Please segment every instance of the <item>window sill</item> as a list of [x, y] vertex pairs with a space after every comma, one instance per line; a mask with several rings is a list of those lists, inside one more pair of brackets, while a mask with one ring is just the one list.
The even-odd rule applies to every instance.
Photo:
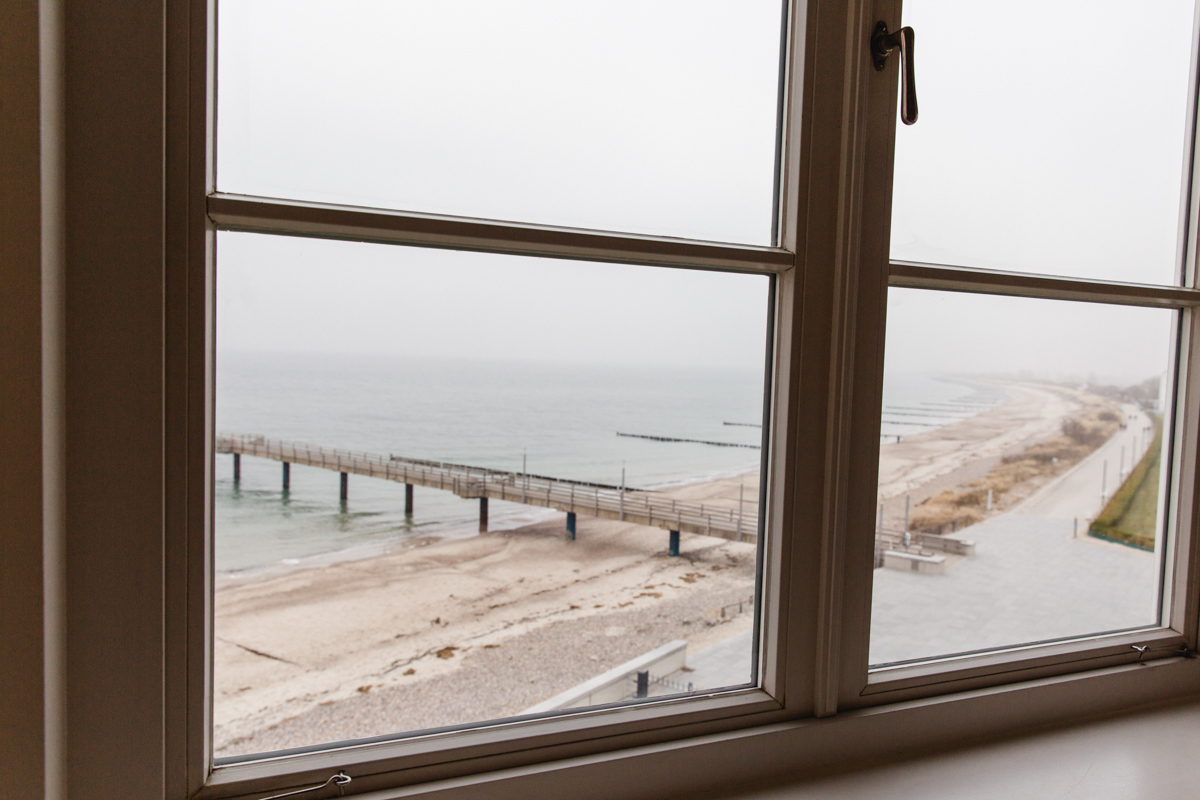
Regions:
[[[475, 797], [481, 792], [496, 800], [551, 796], [568, 788], [576, 798], [624, 796], [630, 798], [689, 796], [703, 792], [726, 792], [731, 798], [748, 787], [788, 781], [810, 780], [851, 769], [883, 764], [930, 752], [947, 752], [1055, 726], [1191, 699], [1200, 694], [1200, 659], [1172, 658], [854, 711], [827, 718], [786, 722], [527, 766], [503, 767], [472, 776], [470, 761], [439, 767], [440, 775], [423, 770], [356, 777], [356, 789], [375, 792], [374, 800], [421, 797]], [[401, 781], [408, 784], [403, 788], [384, 789]]]

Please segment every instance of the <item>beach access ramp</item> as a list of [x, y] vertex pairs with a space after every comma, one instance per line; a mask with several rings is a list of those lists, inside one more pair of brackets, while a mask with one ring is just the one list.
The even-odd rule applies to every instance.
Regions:
[[240, 455], [276, 460], [284, 464], [284, 485], [287, 489], [290, 464], [300, 464], [341, 473], [342, 500], [347, 498], [347, 476], [353, 474], [406, 484], [406, 513], [412, 513], [412, 485], [453, 492], [460, 497], [480, 500], [480, 530], [486, 530], [488, 498], [554, 509], [568, 513], [568, 535], [574, 535], [574, 515], [578, 514], [660, 528], [672, 532], [672, 554], [678, 554], [678, 532], [697, 534], [753, 544], [757, 542], [758, 516], [757, 502], [739, 502], [736, 507], [677, 500], [659, 492], [458, 464], [331, 448], [297, 442], [271, 439], [260, 435], [218, 434], [215, 452], [235, 456], [235, 481], [240, 475]]

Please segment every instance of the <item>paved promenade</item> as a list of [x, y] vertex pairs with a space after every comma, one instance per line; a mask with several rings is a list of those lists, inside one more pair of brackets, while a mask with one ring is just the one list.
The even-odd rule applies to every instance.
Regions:
[[678, 680], [691, 681], [697, 689], [709, 689], [743, 685], [751, 682], [752, 678], [750, 671], [753, 630], [748, 630], [688, 656], [686, 665], [694, 671], [690, 673], [680, 673]]
[[[1007, 646], [1156, 624], [1159, 561], [1155, 554], [1087, 537], [1087, 524], [1101, 509], [1101, 484], [1107, 470], [1107, 494], [1117, 489], [1121, 447], [1125, 447], [1125, 471], [1131, 468], [1135, 443], [1141, 449], [1148, 418], [1132, 407], [1125, 408], [1131, 419], [1126, 428], [1069, 472], [1011, 512], [962, 531], [956, 536], [976, 542], [976, 555], [951, 565], [943, 576], [927, 576], [885, 569], [875, 571], [870, 657], [877, 664]], [[1078, 517], [1078, 538], [1072, 537]]]

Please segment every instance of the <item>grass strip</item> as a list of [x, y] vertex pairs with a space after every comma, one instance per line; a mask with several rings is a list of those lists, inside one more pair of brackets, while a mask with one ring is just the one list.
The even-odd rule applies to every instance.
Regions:
[[1158, 496], [1161, 459], [1162, 415], [1154, 414], [1155, 433], [1153, 441], [1137, 465], [1089, 527], [1088, 535], [1149, 551], [1154, 550], [1157, 516]]

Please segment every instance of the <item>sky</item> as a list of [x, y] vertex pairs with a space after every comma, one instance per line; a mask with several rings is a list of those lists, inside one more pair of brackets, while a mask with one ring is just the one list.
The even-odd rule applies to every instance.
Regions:
[[[219, 5], [217, 185], [220, 191], [756, 244], [771, 242], [781, 5], [777, 0], [344, 0], [225, 0]], [[952, 0], [905, 0], [903, 21], [915, 28], [920, 120], [897, 131], [892, 258], [1149, 283], [1175, 281], [1193, 8], [1182, 0], [1013, 0], [1002, 7]], [[218, 242], [218, 346], [240, 349], [502, 357], [724, 365], [761, 364], [767, 282], [754, 277], [223, 233]], [[1173, 315], [1169, 312], [893, 289], [888, 318], [887, 368], [911, 372], [941, 367], [1137, 381], [1168, 369]]]
[[228, 0], [220, 4], [218, 59], [218, 187], [225, 191], [540, 223], [762, 244], [770, 244], [782, 7], [777, 0]]

